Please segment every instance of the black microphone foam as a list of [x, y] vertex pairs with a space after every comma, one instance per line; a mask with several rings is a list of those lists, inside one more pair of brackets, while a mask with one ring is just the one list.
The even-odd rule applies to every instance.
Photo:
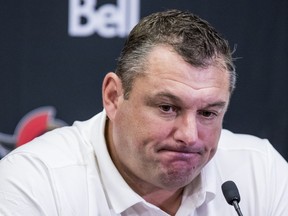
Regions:
[[236, 185], [233, 181], [227, 181], [223, 183], [221, 187], [222, 189], [223, 194], [227, 202], [231, 205], [233, 205], [233, 202], [236, 201], [237, 201], [238, 204], [240, 201], [240, 195], [238, 189]]

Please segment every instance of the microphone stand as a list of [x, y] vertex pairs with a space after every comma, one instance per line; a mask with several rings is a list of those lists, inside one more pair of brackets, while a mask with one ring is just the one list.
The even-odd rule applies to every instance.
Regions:
[[237, 200], [233, 200], [232, 204], [234, 207], [238, 215], [239, 216], [243, 216], [242, 211], [241, 213], [240, 207]]

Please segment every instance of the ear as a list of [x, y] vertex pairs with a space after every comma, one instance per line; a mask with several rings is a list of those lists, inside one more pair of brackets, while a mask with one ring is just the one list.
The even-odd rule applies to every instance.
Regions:
[[115, 73], [111, 72], [104, 77], [102, 88], [102, 95], [103, 105], [109, 118], [109, 119], [113, 120], [117, 111], [117, 110], [123, 99], [123, 96], [122, 83], [120, 79]]

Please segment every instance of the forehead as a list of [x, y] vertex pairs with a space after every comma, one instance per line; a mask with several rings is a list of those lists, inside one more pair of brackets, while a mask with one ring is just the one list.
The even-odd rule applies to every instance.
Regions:
[[143, 76], [136, 78], [130, 95], [133, 101], [138, 101], [143, 99], [152, 103], [156, 101], [166, 101], [167, 103], [171, 102], [189, 108], [206, 107], [212, 105], [219, 104], [223, 107], [228, 107], [230, 97], [229, 84], [229, 76], [227, 71], [222, 66], [216, 65], [211, 65], [204, 68], [195, 67], [184, 61], [179, 55], [167, 48], [160, 47], [152, 51], [147, 59], [147, 66]]
[[215, 61], [206, 67], [195, 67], [184, 61], [182, 57], [175, 52], [172, 48], [163, 46], [158, 46], [153, 49], [150, 53], [147, 58], [147, 66], [145, 72], [146, 77], [150, 77], [150, 78], [177, 82], [180, 84], [185, 85], [194, 89], [199, 89], [207, 87], [220, 87], [229, 91], [229, 73], [224, 66], [224, 62], [219, 59]]

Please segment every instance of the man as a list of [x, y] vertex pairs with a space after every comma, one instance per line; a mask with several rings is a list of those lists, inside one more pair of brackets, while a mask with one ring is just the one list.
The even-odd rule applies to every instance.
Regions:
[[281, 216], [288, 215], [288, 164], [273, 148], [268, 141], [246, 135], [238, 135], [222, 129], [222, 122], [235, 86], [235, 71], [228, 43], [205, 21], [187, 12], [170, 10], [165, 12], [155, 13], [143, 19], [130, 33], [118, 62], [116, 73], [108, 73], [104, 78], [102, 91], [104, 110], [93, 118], [85, 122], [77, 122], [72, 126], [54, 130], [17, 149], [4, 158], [0, 164], [0, 214], [5, 215], [137, 215], [195, 215], [199, 216], [216, 215], [235, 215], [233, 207], [227, 204], [221, 190], [222, 183], [228, 180], [235, 181], [240, 191], [242, 200], [240, 204], [243, 215], [260, 215]]

